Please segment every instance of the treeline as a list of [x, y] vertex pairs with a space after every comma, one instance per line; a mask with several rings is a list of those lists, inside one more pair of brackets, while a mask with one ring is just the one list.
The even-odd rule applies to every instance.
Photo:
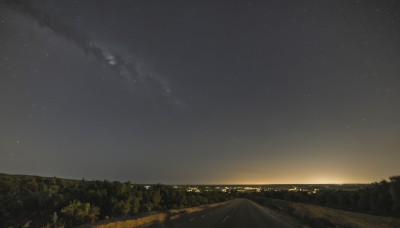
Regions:
[[266, 191], [258, 193], [248, 193], [243, 195], [242, 197], [252, 198], [253, 197], [263, 197], [311, 204], [345, 210], [363, 213], [386, 216], [400, 217], [400, 176], [394, 176], [389, 178], [389, 181], [384, 180], [369, 185], [356, 191], [328, 190], [329, 189], [317, 191], [314, 195], [307, 192], [281, 191]]
[[128, 182], [122, 183], [117, 181], [111, 182], [106, 180], [102, 181], [69, 180], [57, 178], [53, 178], [30, 176], [17, 176], [0, 174], [0, 227], [65, 227], [94, 222], [100, 219], [105, 219], [136, 215], [140, 213], [153, 211], [196, 206], [224, 201], [231, 197], [227, 194], [216, 192], [197, 193], [191, 192], [186, 192], [185, 189], [175, 188], [161, 184], [148, 186], [139, 185]]

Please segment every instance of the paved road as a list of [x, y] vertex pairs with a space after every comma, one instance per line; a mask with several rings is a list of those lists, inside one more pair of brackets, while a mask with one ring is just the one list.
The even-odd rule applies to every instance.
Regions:
[[221, 206], [204, 210], [200, 212], [182, 216], [180, 218], [167, 222], [164, 224], [153, 224], [152, 228], [178, 227], [182, 228], [186, 227], [191, 228], [206, 228], [210, 227], [212, 228], [216, 227], [227, 228], [259, 228], [272, 227], [270, 228], [279, 227], [290, 227], [277, 217], [271, 214], [269, 210], [259, 205], [252, 201], [245, 199], [235, 199]]

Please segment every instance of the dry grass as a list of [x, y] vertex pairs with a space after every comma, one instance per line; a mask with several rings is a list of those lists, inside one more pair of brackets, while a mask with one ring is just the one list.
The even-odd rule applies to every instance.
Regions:
[[377, 216], [346, 211], [317, 206], [298, 203], [291, 203], [296, 213], [310, 217], [314, 218], [327, 220], [331, 223], [341, 227], [357, 227], [374, 228], [378, 227], [382, 228], [389, 227], [400, 227], [400, 219], [389, 217]]
[[187, 208], [183, 209], [175, 210], [169, 210], [170, 215], [170, 219], [173, 220], [178, 218], [182, 215], [187, 214], [189, 214], [201, 211], [205, 209], [216, 207], [228, 203], [226, 202], [223, 202], [219, 203], [212, 204], [196, 207]]
[[158, 222], [162, 223], [168, 219], [173, 220], [178, 218], [183, 215], [197, 212], [201, 211], [205, 209], [211, 208], [225, 204], [227, 202], [218, 203], [212, 204], [196, 207], [182, 209], [172, 210], [151, 214], [146, 216], [140, 217], [133, 219], [129, 219], [114, 221], [107, 223], [103, 222], [102, 224], [94, 225], [91, 227], [102, 228], [130, 228], [143, 226], [152, 224]]
[[273, 199], [264, 199], [263, 205], [274, 209], [284, 215], [289, 215], [303, 222], [305, 227], [309, 226], [314, 227], [345, 227], [354, 228], [358, 227], [367, 228], [378, 228], [400, 227], [400, 219], [391, 217], [376, 216], [372, 215], [352, 212], [324, 207], [306, 204]]
[[118, 221], [112, 222], [107, 224], [95, 225], [92, 227], [101, 228], [128, 228], [137, 227], [149, 224], [156, 222], [163, 222], [167, 219], [167, 214], [165, 213], [156, 213], [143, 217], [122, 221]]

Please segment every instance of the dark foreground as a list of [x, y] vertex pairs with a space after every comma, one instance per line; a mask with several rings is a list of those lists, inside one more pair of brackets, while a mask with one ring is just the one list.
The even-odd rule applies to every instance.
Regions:
[[151, 228], [173, 227], [208, 228], [206, 227], [237, 228], [244, 227], [245, 228], [250, 227], [254, 228], [277, 227], [290, 227], [277, 217], [271, 214], [269, 210], [259, 205], [252, 201], [245, 199], [237, 199], [229, 202], [228, 203], [218, 207], [212, 208], [193, 214], [185, 215], [173, 220], [168, 221], [163, 224], [158, 223], [151, 226]]

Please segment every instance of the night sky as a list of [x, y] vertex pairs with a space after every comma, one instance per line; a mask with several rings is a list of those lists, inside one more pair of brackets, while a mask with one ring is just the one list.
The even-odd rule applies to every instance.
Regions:
[[89, 179], [129, 180], [138, 183], [188, 184], [243, 183], [346, 183], [378, 181], [400, 172], [400, 1], [357, 1], [353, 0], [331, 1], [325, 0], [303, 1], [235, 1], [149, 0], [117, 1], [97, 0], [17, 1], [0, 0], [0, 172]]

